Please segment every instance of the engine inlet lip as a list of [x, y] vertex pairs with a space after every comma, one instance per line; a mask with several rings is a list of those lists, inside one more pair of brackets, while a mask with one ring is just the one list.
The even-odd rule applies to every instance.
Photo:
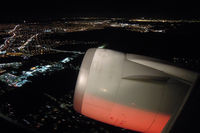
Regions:
[[76, 111], [80, 113], [81, 113], [82, 106], [83, 100], [84, 95], [86, 87], [87, 87], [87, 83], [90, 70], [91, 65], [93, 60], [94, 55], [97, 49], [93, 48], [92, 48], [88, 50], [85, 55], [82, 62], [78, 76], [78, 78], [76, 84], [74, 96], [73, 103], [74, 103], [73, 106]]

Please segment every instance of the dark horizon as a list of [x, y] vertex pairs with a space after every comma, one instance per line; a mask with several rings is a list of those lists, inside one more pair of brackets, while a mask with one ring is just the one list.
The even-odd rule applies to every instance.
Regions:
[[156, 2], [136, 1], [130, 2], [124, 1], [120, 1], [110, 2], [112, 1], [104, 2], [97, 1], [91, 2], [86, 1], [82, 2], [76, 0], [72, 2], [64, 1], [58, 1], [40, 2], [36, 1], [26, 2], [20, 2], [18, 1], [14, 3], [9, 3], [10, 1], [4, 3], [2, 8], [0, 9], [0, 13], [1, 21], [5, 21], [9, 20], [13, 21], [18, 19], [20, 20], [32, 18], [36, 19], [39, 18], [51, 18], [64, 17], [81, 16], [85, 16], [92, 17], [90, 16], [103, 17], [145, 17], [160, 18], [183, 19], [200, 19], [199, 9], [198, 4], [191, 1], [187, 3], [185, 2], [178, 2], [164, 1]]

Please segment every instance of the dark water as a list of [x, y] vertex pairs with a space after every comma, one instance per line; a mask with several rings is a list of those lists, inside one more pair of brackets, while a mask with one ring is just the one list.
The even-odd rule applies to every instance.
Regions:
[[[200, 24], [199, 21], [178, 20], [164, 21], [162, 20], [148, 21], [147, 22], [133, 19], [115, 18], [63, 18], [56, 21], [46, 22], [27, 22], [16, 24], [0, 24], [1, 49], [0, 60], [0, 113], [10, 118], [26, 128], [35, 130], [44, 133], [50, 133], [80, 132], [84, 133], [103, 132], [108, 133], [112, 132], [123, 133], [134, 133], [132, 131], [104, 124], [88, 118], [73, 111], [73, 96], [76, 80], [81, 62], [86, 51], [90, 48], [98, 48], [98, 47], [111, 49], [123, 52], [144, 55], [159, 58], [167, 61], [175, 65], [194, 71], [200, 72], [200, 54], [198, 46]], [[4, 41], [9, 38], [9, 42]]]

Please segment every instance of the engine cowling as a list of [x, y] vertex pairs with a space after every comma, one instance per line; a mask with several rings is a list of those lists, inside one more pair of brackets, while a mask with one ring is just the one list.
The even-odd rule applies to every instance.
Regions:
[[193, 85], [197, 79], [198, 75], [197, 73], [174, 66], [160, 60], [143, 56], [132, 54], [127, 54], [111, 50], [103, 49], [89, 49], [85, 55], [81, 66], [76, 85], [74, 97], [74, 109], [78, 112], [86, 116], [105, 123], [135, 131], [152, 133], [169, 132], [169, 131], [184, 105], [192, 89]]

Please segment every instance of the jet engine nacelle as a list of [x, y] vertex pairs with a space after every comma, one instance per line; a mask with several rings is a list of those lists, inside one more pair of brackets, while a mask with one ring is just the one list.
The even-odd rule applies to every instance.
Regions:
[[183, 107], [192, 89], [193, 85], [197, 79], [198, 75], [197, 73], [174, 66], [157, 59], [147, 57], [133, 54], [125, 54], [123, 53], [105, 49], [89, 49], [85, 55], [80, 70], [76, 85], [74, 97], [74, 108], [77, 112], [94, 119], [105, 123], [135, 131], [152, 133], [169, 132], [169, 131]]

